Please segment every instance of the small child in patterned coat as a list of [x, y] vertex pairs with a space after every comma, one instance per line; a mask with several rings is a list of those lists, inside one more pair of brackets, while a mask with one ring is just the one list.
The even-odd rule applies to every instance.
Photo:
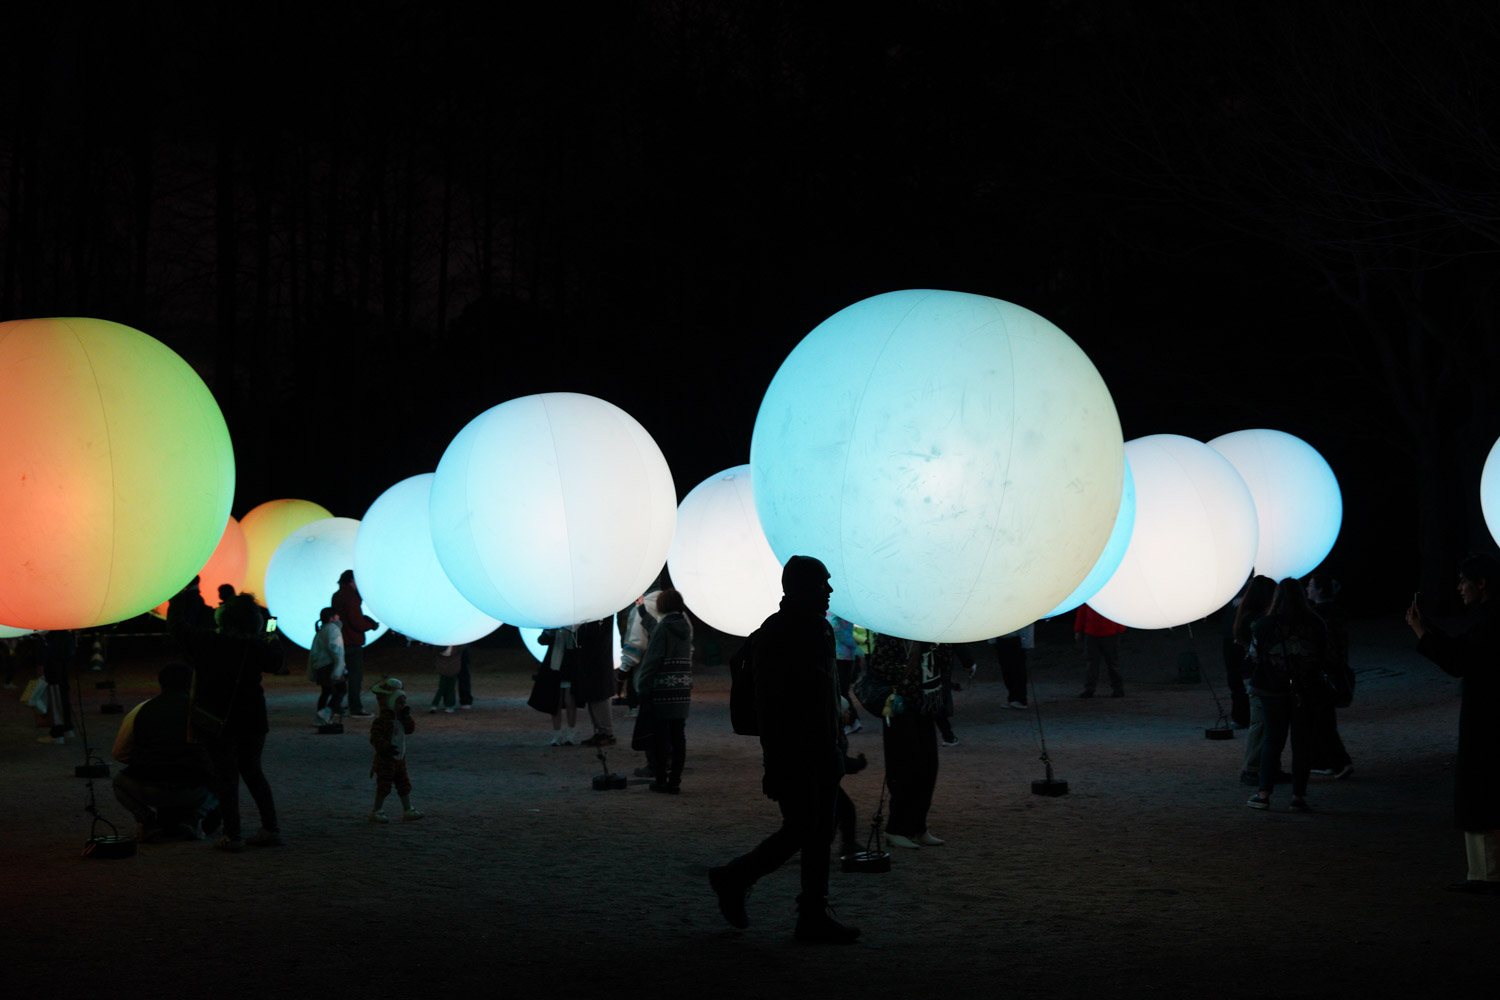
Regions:
[[412, 807], [410, 799], [411, 784], [408, 777], [405, 755], [406, 736], [414, 732], [415, 727], [402, 681], [387, 677], [372, 689], [379, 707], [379, 715], [371, 722], [370, 739], [375, 752], [371, 772], [377, 783], [374, 806], [369, 822], [386, 823], [390, 821], [381, 807], [392, 788], [396, 790], [403, 807], [403, 819], [409, 821], [422, 819], [425, 814]]

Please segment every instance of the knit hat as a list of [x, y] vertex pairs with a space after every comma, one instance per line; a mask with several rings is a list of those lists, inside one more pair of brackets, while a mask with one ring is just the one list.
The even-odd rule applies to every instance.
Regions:
[[399, 702], [406, 699], [403, 682], [393, 677], [388, 677], [377, 683], [370, 692], [381, 702], [394, 709], [398, 706]]
[[829, 593], [828, 584], [830, 575], [824, 564], [816, 558], [794, 554], [785, 564], [781, 579], [783, 591], [788, 596], [823, 598]]

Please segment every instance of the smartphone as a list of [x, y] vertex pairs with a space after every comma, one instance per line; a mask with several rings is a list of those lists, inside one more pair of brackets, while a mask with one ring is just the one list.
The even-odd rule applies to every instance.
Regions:
[[268, 617], [265, 630], [267, 634], [274, 634], [277, 630], [277, 617]]

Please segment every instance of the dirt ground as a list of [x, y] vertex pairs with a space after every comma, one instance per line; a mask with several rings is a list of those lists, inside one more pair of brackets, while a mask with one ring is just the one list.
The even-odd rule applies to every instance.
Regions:
[[[639, 778], [623, 791], [593, 792], [599, 762], [584, 747], [549, 748], [548, 719], [524, 706], [533, 662], [517, 644], [476, 650], [474, 711], [429, 716], [425, 705], [436, 685], [431, 649], [384, 639], [367, 652], [367, 676], [394, 672], [414, 693], [417, 726], [408, 755], [422, 822], [370, 825], [370, 748], [358, 719], [343, 736], [318, 736], [310, 719], [316, 691], [295, 673], [266, 680], [272, 730], [264, 757], [287, 844], [231, 856], [198, 842], [147, 844], [130, 860], [85, 859], [87, 782], [74, 776], [84, 746], [39, 746], [30, 711], [12, 695], [0, 702], [0, 895], [9, 997], [424, 995], [437, 991], [478, 995], [612, 997], [689, 992], [711, 997], [764, 997], [777, 988], [819, 996], [1191, 997], [1428, 996], [1475, 987], [1500, 930], [1500, 901], [1441, 891], [1465, 874], [1461, 837], [1450, 825], [1450, 770], [1459, 686], [1411, 651], [1410, 635], [1397, 620], [1354, 623], [1358, 697], [1340, 723], [1357, 771], [1349, 780], [1313, 777], [1311, 814], [1291, 814], [1282, 788], [1270, 813], [1247, 809], [1238, 770], [1245, 742], [1204, 739], [1218, 712], [1206, 686], [1178, 682], [1178, 654], [1192, 649], [1223, 695], [1216, 628], [1126, 634], [1122, 656], [1129, 697], [1080, 700], [1081, 654], [1059, 636], [1044, 637], [1030, 660], [1048, 751], [1070, 794], [1056, 799], [1032, 795], [1030, 781], [1042, 777], [1036, 714], [1007, 710], [992, 658], [956, 698], [959, 746], [944, 750], [930, 826], [948, 845], [898, 853], [890, 874], [833, 874], [832, 901], [840, 918], [864, 929], [854, 948], [798, 947], [791, 942], [796, 861], [755, 887], [748, 931], [726, 926], [706, 885], [705, 869], [747, 849], [776, 826], [776, 806], [760, 795], [758, 744], [729, 731], [726, 667], [706, 667], [697, 675], [682, 796], [650, 795]], [[150, 695], [162, 653], [151, 642], [115, 638], [109, 662], [127, 707]], [[881, 739], [873, 724], [851, 739], [873, 766], [845, 783], [866, 824], [880, 792]], [[88, 736], [106, 762], [120, 717], [99, 714], [102, 697], [85, 678]], [[128, 830], [130, 819], [103, 780], [95, 785], [101, 814]], [[609, 754], [610, 769], [629, 774], [644, 761], [622, 744]], [[242, 794], [248, 831], [255, 828], [254, 805]]]

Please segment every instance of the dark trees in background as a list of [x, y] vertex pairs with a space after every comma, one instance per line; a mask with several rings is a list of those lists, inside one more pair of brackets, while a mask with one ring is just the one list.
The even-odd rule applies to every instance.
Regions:
[[[237, 513], [273, 496], [300, 495], [356, 516], [391, 482], [434, 467], [448, 438], [481, 409], [525, 392], [567, 389], [603, 395], [635, 414], [660, 442], [684, 492], [712, 472], [745, 461], [758, 397], [788, 349], [817, 322], [858, 298], [901, 287], [946, 287], [1009, 298], [1053, 318], [1090, 352], [1115, 393], [1128, 437], [1168, 430], [1200, 437], [1267, 423], [1301, 434], [1338, 458], [1346, 485], [1422, 499], [1399, 570], [1425, 555], [1424, 578], [1445, 580], [1458, 549], [1481, 538], [1472, 488], [1496, 422], [1486, 387], [1495, 220], [1491, 198], [1493, 94], [1480, 58], [1498, 35], [1485, 13], [1462, 6], [1183, 5], [924, 3], [902, 4], [649, 0], [541, 10], [502, 5], [376, 3], [178, 6], [141, 0], [87, 11], [5, 14], [15, 56], [0, 64], [0, 315], [93, 314], [137, 325], [168, 342], [203, 371], [228, 415], [241, 468]], [[1388, 543], [1356, 539], [1343, 558], [1371, 572], [1392, 561]], [[1398, 468], [1359, 467], [1401, 441]]]

